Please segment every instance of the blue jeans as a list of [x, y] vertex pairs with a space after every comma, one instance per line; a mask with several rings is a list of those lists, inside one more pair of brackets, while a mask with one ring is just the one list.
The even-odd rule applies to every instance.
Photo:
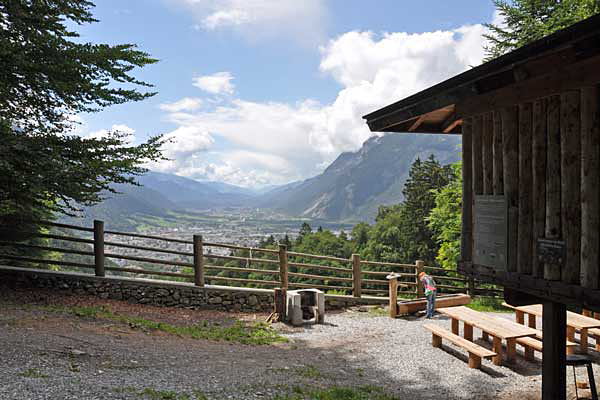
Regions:
[[426, 318], [431, 318], [434, 314], [436, 298], [436, 291], [432, 291], [431, 293], [426, 295], [427, 301]]

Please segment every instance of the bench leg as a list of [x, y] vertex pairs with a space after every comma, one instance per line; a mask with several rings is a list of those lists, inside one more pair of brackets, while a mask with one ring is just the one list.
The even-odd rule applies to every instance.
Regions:
[[453, 334], [458, 335], [459, 333], [459, 323], [458, 319], [452, 318], [451, 327], [452, 332]]
[[515, 310], [516, 316], [516, 322], [520, 324], [524, 324], [524, 312], [519, 310]]
[[507, 344], [506, 345], [506, 354], [507, 352], [506, 358], [508, 363], [514, 363], [516, 360], [516, 339], [512, 338], [506, 340]]
[[529, 314], [528, 317], [528, 326], [531, 328], [536, 329], [536, 315], [532, 314]]
[[566, 332], [567, 340], [574, 342], [575, 340], [575, 328], [568, 326], [567, 325]]
[[466, 340], [473, 341], [473, 326], [469, 324], [465, 323], [464, 324], [464, 337]]
[[489, 336], [487, 332], [482, 332], [482, 340], [483, 340], [487, 342], [489, 341]]
[[441, 347], [442, 341], [442, 337], [435, 334], [432, 334], [432, 346], [437, 348]]
[[501, 365], [502, 363], [502, 343], [501, 339], [497, 337], [493, 337], [493, 351], [498, 354], [497, 355], [492, 357], [492, 361], [494, 365]]
[[586, 329], [581, 329], [580, 332], [580, 352], [584, 354], [588, 353], [588, 330]]
[[481, 366], [481, 357], [477, 356], [476, 354], [470, 353], [469, 352], [469, 357], [468, 364], [469, 368], [474, 368], [479, 369]]
[[532, 347], [528, 346], [523, 346], [524, 348], [524, 358], [528, 361], [534, 361], [534, 350]]

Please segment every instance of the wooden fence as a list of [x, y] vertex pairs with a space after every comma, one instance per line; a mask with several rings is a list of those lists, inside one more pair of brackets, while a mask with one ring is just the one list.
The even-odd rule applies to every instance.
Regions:
[[[205, 242], [201, 235], [193, 235], [192, 240], [186, 240], [134, 233], [128, 233], [105, 230], [103, 221], [95, 221], [92, 228], [43, 221], [42, 225], [62, 230], [79, 231], [79, 236], [46, 232], [25, 232], [26, 236], [47, 239], [62, 243], [76, 243], [79, 249], [28, 243], [24, 240], [0, 241], [0, 259], [89, 270], [94, 270], [95, 276], [104, 277], [108, 271], [120, 275], [159, 277], [192, 282], [201, 288], [207, 283], [234, 286], [297, 288], [316, 288], [340, 294], [351, 294], [355, 296], [388, 296], [388, 281], [384, 277], [393, 271], [400, 275], [400, 283], [405, 286], [399, 293], [404, 295], [421, 297], [423, 288], [418, 282], [417, 276], [422, 270], [434, 276], [442, 293], [452, 293], [467, 292], [473, 296], [492, 297], [501, 295], [502, 290], [462, 277], [458, 273], [441, 268], [426, 266], [423, 260], [410, 264], [362, 260], [358, 254], [353, 254], [350, 259], [288, 251], [285, 245], [279, 245], [277, 249], [257, 248], [219, 243]], [[61, 255], [61, 259], [27, 257], [21, 254], [10, 254], [6, 249], [11, 247], [54, 252]], [[117, 266], [106, 259], [117, 259], [161, 266], [162, 271], [129, 266]], [[151, 252], [167, 255], [171, 259], [162, 259], [119, 254], [117, 249]], [[161, 244], [152, 247], [125, 243], [118, 238], [141, 239], [154, 241]], [[85, 256], [90, 262], [74, 261], [64, 261], [63, 255]], [[229, 251], [229, 255], [212, 253], [218, 249]], [[234, 255], [241, 252], [249, 256]], [[227, 265], [216, 265], [226, 261]], [[172, 270], [165, 271], [166, 266]]]

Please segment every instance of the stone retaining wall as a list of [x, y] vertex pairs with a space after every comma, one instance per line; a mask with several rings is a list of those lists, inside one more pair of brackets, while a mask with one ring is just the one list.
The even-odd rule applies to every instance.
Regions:
[[[30, 288], [43, 288], [57, 291], [62, 294], [68, 294], [91, 295], [110, 299], [123, 300], [135, 303], [165, 306], [245, 312], [273, 311], [273, 290], [208, 285], [203, 288], [197, 287], [190, 283], [174, 282], [136, 278], [112, 277], [99, 277], [79, 273], [36, 270], [4, 266], [0, 266], [0, 285], [23, 289]], [[326, 295], [326, 309], [342, 308], [360, 304], [387, 304], [387, 298], [355, 298], [348, 296]]]

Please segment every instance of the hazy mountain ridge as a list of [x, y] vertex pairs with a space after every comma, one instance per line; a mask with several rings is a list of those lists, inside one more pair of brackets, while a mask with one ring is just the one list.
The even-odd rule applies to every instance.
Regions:
[[379, 206], [402, 202], [402, 190], [412, 163], [417, 157], [424, 159], [433, 153], [442, 164], [458, 161], [459, 155], [460, 136], [452, 137], [445, 135], [428, 135], [388, 134], [380, 137], [373, 137], [366, 141], [358, 151], [342, 153], [322, 174], [301, 182], [296, 182], [262, 196], [258, 204], [263, 207], [267, 207], [293, 215], [336, 220], [369, 221], [373, 219]]

